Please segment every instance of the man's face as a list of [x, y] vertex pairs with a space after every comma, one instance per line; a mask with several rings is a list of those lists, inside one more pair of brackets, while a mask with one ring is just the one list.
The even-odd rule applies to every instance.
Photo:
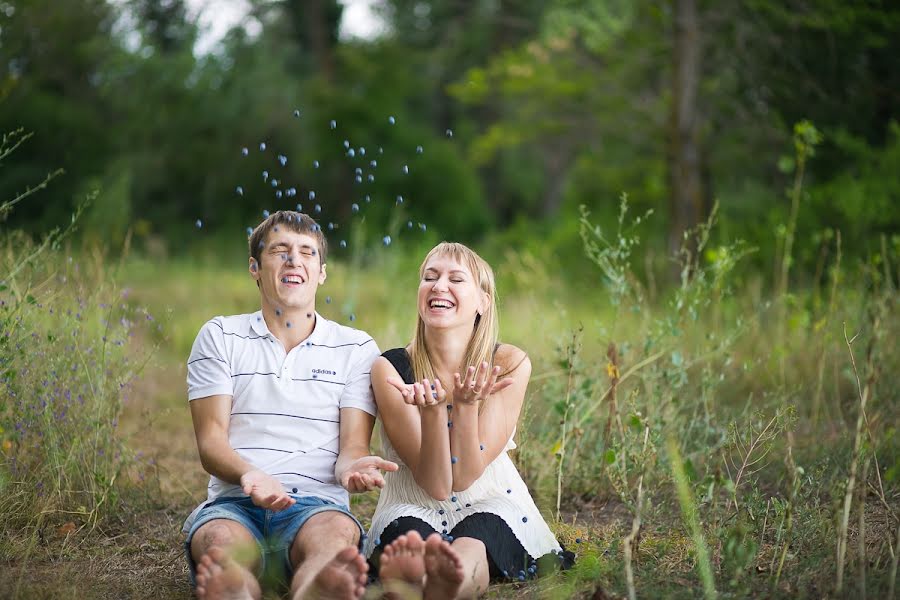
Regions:
[[326, 279], [325, 265], [320, 263], [319, 250], [316, 239], [309, 235], [292, 231], [282, 226], [274, 228], [269, 233], [260, 254], [260, 264], [256, 264], [254, 259], [250, 258], [250, 274], [258, 282], [263, 304], [282, 311], [301, 308], [308, 309], [313, 306], [317, 289]]

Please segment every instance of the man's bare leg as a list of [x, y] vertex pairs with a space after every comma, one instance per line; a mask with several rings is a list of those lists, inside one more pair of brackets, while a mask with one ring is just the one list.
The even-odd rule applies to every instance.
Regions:
[[368, 564], [358, 550], [359, 528], [350, 517], [337, 511], [328, 511], [315, 514], [302, 526], [290, 548], [290, 560], [295, 569], [291, 584], [291, 596], [293, 600], [321, 599], [326, 600], [355, 600], [363, 596], [367, 579]]
[[425, 543], [424, 561], [425, 565], [425, 586], [423, 592], [423, 600], [438, 600], [458, 598], [465, 576], [464, 563], [459, 555], [449, 543], [443, 540], [439, 534], [435, 533], [428, 537]]
[[379, 576], [387, 598], [418, 598], [422, 596], [426, 571], [425, 560], [426, 545], [417, 531], [413, 530], [399, 536], [392, 542], [385, 547], [380, 557]]
[[252, 572], [260, 562], [257, 543], [250, 532], [237, 522], [225, 519], [216, 519], [202, 525], [191, 539], [191, 553], [196, 565], [196, 594], [202, 600], [260, 600], [262, 590]]

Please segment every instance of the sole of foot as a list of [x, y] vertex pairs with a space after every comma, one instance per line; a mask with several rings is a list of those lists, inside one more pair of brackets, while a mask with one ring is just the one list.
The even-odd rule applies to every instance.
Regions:
[[309, 591], [299, 597], [304, 599], [329, 600], [356, 600], [364, 596], [367, 579], [368, 565], [363, 557], [355, 547], [349, 547], [340, 551], [315, 577]]
[[202, 558], [197, 566], [196, 587], [197, 597], [202, 600], [256, 600], [262, 595], [257, 582], [249, 572], [228, 556], [223, 548], [213, 547]]
[[425, 553], [424, 558], [426, 575], [423, 596], [424, 600], [438, 600], [455, 598], [463, 582], [465, 575], [461, 558], [448, 542], [444, 541], [438, 534], [433, 534], [425, 541]]

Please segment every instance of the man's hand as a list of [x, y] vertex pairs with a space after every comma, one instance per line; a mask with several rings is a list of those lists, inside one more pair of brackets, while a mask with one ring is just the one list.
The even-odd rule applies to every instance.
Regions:
[[340, 483], [349, 493], [359, 493], [383, 487], [385, 481], [380, 471], [397, 471], [399, 467], [396, 463], [383, 459], [377, 456], [365, 456], [356, 460], [341, 474]]
[[294, 504], [295, 500], [286, 493], [280, 483], [273, 477], [261, 471], [254, 469], [243, 474], [239, 480], [244, 493], [250, 496], [253, 504], [261, 508], [276, 511], [280, 511]]

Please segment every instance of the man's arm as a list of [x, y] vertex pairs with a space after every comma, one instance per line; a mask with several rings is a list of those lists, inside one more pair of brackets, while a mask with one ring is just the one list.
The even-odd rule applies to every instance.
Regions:
[[335, 477], [345, 489], [352, 493], [357, 493], [383, 487], [385, 481], [380, 470], [395, 471], [399, 468], [397, 464], [369, 454], [369, 447], [375, 420], [374, 416], [360, 409], [354, 408], [342, 408], [340, 412], [340, 452], [335, 464]]
[[241, 486], [245, 494], [249, 495], [256, 506], [278, 511], [286, 508], [295, 502], [284, 490], [282, 485], [275, 479], [244, 461], [230, 445], [228, 435], [232, 397], [225, 395], [214, 395], [190, 401], [191, 412], [201, 463], [208, 473], [226, 482]]

